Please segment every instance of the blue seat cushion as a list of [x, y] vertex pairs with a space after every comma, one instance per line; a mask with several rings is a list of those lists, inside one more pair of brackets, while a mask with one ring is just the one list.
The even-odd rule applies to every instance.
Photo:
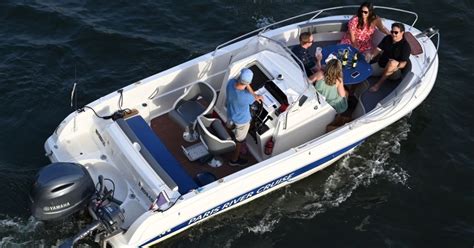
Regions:
[[216, 176], [213, 174], [209, 172], [202, 172], [196, 175], [196, 181], [198, 182], [199, 186], [204, 186], [213, 182], [217, 180]]
[[154, 158], [170, 177], [175, 181], [178, 186], [178, 190], [181, 194], [185, 194], [191, 190], [197, 188], [197, 184], [193, 181], [192, 177], [188, 175], [181, 165], [168, 150], [158, 137], [146, 122], [141, 116], [138, 115], [126, 120], [127, 123], [137, 137], [151, 154]]
[[185, 122], [189, 125], [195, 121], [197, 117], [198, 116], [203, 113], [206, 109], [207, 108], [197, 101], [184, 101], [177, 109], [177, 111], [181, 117], [185, 120]]

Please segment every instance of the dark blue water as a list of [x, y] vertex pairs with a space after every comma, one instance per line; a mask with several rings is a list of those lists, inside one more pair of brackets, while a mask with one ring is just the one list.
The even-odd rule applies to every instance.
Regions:
[[[412, 10], [419, 14], [418, 28], [436, 25], [442, 33], [438, 80], [430, 95], [412, 114], [371, 137], [356, 152], [320, 173], [197, 226], [164, 243], [164, 247], [474, 247], [474, 156], [473, 152], [474, 56], [471, 39], [474, 28], [474, 9], [472, 1], [435, 0], [431, 2], [406, 0], [380, 1], [376, 4]], [[75, 233], [83, 223], [72, 219], [52, 224], [39, 222], [31, 218], [28, 207], [28, 193], [36, 171], [49, 162], [44, 156], [43, 143], [65, 116], [73, 110], [69, 106], [70, 90], [75, 79], [79, 82], [79, 104], [85, 104], [119, 88], [213, 50], [219, 44], [262, 25], [320, 8], [360, 2], [338, 1], [328, 4], [315, 1], [174, 1], [61, 1], [5, 1], [0, 2], [0, 191], [0, 247], [51, 247]]]

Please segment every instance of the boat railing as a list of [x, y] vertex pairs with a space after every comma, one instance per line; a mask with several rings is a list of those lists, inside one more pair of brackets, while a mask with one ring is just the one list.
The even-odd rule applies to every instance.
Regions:
[[[418, 19], [418, 14], [414, 12], [402, 9], [390, 7], [382, 6], [374, 6], [374, 9], [382, 9], [409, 14], [414, 16], [414, 20], [410, 26], [410, 30], [414, 26]], [[315, 11], [318, 12], [307, 21], [307, 22], [311, 22], [321, 14], [328, 11], [335, 10], [350, 8], [358, 8], [361, 6], [357, 5], [348, 5], [344, 6], [341, 6], [323, 9], [324, 10]]]
[[[428, 30], [432, 30], [432, 33], [426, 34], [426, 39], [433, 39], [433, 37], [436, 37], [436, 42], [435, 46], [436, 48], [436, 52], [432, 59], [429, 58], [431, 57], [426, 57], [425, 60], [429, 60], [429, 64], [426, 66], [424, 70], [421, 78], [423, 78], [426, 76], [426, 72], [430, 69], [436, 59], [438, 55], [439, 48], [440, 42], [440, 35], [439, 30], [433, 30], [433, 28], [426, 29]], [[428, 31], [423, 31], [423, 32], [418, 35], [421, 35]]]
[[[290, 21], [307, 16], [312, 16], [305, 22], [309, 23], [315, 19], [323, 13], [326, 13], [330, 11], [359, 8], [359, 5], [346, 5], [344, 6], [340, 6], [327, 8], [313, 11], [302, 14], [272, 23], [264, 27], [259, 28], [237, 37], [221, 44], [216, 47], [212, 55], [215, 55], [217, 51], [224, 47], [249, 37], [255, 34], [261, 34], [265, 32], [272, 27]], [[404, 13], [409, 14], [414, 16], [414, 20], [410, 26], [410, 30], [414, 26], [418, 19], [418, 14], [414, 12], [406, 10], [396, 8], [381, 6], [374, 6], [375, 9], [382, 9]]]

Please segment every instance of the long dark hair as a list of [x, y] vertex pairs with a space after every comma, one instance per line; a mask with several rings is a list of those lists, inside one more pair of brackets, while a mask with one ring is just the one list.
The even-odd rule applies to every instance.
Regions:
[[371, 2], [365, 2], [360, 5], [360, 6], [357, 13], [358, 19], [358, 23], [357, 27], [360, 29], [363, 29], [364, 27], [363, 17], [362, 12], [363, 7], [364, 7], [368, 8], [369, 12], [368, 17], [368, 25], [371, 25], [373, 21], [377, 18], [377, 14], [376, 16], [373, 5]]

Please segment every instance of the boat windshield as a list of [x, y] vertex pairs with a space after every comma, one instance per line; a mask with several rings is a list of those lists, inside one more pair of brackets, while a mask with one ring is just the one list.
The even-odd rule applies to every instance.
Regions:
[[[233, 54], [230, 64], [252, 56], [253, 55], [263, 52], [268, 52], [272, 53], [277, 54], [279, 58], [283, 58], [286, 62], [292, 64], [290, 67], [298, 68], [297, 75], [292, 75], [298, 80], [292, 80], [291, 85], [287, 86], [294, 90], [299, 95], [301, 95], [308, 91], [309, 85], [306, 74], [300, 69], [302, 66], [298, 65], [297, 60], [294, 59], [292, 54], [290, 50], [284, 44], [280, 42], [262, 35], [259, 35], [252, 38], [250, 38], [246, 44], [240, 48], [236, 50]], [[278, 75], [274, 75], [275, 77]]]

